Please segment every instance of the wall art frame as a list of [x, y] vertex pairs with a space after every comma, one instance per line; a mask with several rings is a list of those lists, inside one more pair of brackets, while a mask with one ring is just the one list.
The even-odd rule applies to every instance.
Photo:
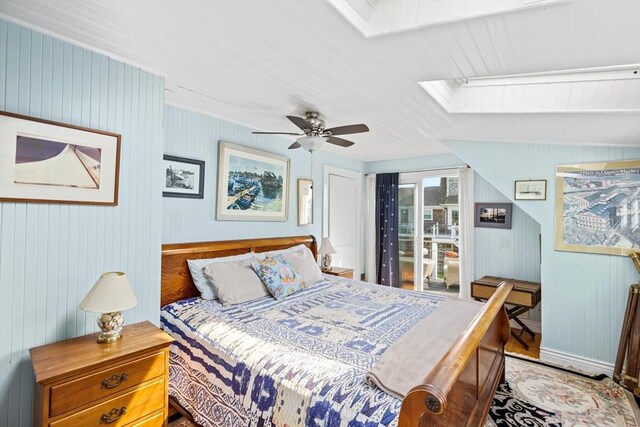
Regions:
[[626, 256], [633, 251], [637, 251], [640, 245], [640, 159], [609, 161], [562, 165], [556, 166], [556, 184], [555, 215], [556, 229], [555, 250], [565, 251]]
[[290, 158], [231, 143], [220, 141], [218, 148], [218, 168], [217, 219], [235, 221], [288, 221], [288, 204], [290, 188], [289, 182], [290, 172]]
[[546, 200], [547, 184], [547, 180], [541, 179], [539, 180], [516, 180], [514, 187], [514, 200]]
[[0, 201], [17, 202], [118, 206], [118, 199], [121, 135], [114, 133], [67, 124], [8, 112], [0, 111]]
[[475, 203], [474, 226], [482, 228], [511, 229], [512, 213], [512, 203], [493, 203], [487, 202], [485, 203]]
[[163, 165], [165, 172], [165, 180], [163, 190], [163, 197], [204, 199], [205, 169], [205, 161], [169, 155], [163, 155]]

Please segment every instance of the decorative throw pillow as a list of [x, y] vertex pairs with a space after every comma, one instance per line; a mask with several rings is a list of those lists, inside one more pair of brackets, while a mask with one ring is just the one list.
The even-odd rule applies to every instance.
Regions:
[[281, 255], [277, 255], [273, 257], [265, 257], [264, 259], [252, 261], [252, 267], [274, 298], [278, 300], [281, 300], [297, 292], [302, 289], [300, 278], [290, 263]]

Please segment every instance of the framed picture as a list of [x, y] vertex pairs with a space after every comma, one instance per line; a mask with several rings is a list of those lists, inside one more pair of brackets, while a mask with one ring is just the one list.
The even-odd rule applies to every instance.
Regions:
[[511, 203], [475, 203], [475, 227], [479, 227], [505, 229], [511, 229], [512, 205]]
[[306, 225], [313, 224], [313, 181], [310, 179], [298, 179], [298, 225]]
[[546, 200], [546, 192], [547, 180], [516, 180], [515, 183], [514, 200]]
[[640, 244], [640, 159], [636, 160], [560, 165], [556, 167], [556, 250], [619, 255], [627, 255], [633, 251], [638, 251]]
[[116, 206], [118, 202], [118, 193], [120, 142], [121, 138], [118, 134], [85, 128], [6, 112], [0, 112], [0, 201], [43, 203], [83, 204]]
[[220, 141], [219, 146], [217, 220], [260, 221], [286, 221], [288, 212], [289, 178], [290, 159], [284, 157]]
[[202, 199], [204, 195], [205, 162], [203, 161], [167, 155], [163, 156], [165, 175], [165, 181], [163, 191], [163, 197], [192, 198]]

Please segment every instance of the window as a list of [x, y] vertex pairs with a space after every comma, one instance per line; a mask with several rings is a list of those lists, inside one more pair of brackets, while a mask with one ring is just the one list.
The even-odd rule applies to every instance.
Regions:
[[451, 212], [451, 224], [454, 225], [459, 225], [459, 210], [455, 209], [452, 209]]
[[458, 177], [447, 177], [447, 196], [457, 196], [458, 194]]
[[424, 206], [423, 213], [423, 219], [426, 220], [430, 221], [433, 220], [433, 209], [425, 207]]

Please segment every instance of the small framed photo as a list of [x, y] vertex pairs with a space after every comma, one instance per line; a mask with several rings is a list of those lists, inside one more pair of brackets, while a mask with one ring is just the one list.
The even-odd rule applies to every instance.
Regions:
[[164, 155], [165, 182], [163, 190], [163, 197], [190, 198], [202, 199], [204, 195], [205, 163], [204, 161], [185, 158], [168, 155]]
[[289, 177], [290, 158], [285, 157], [246, 147], [220, 141], [218, 153], [219, 157], [218, 173], [217, 220], [250, 221], [286, 221], [288, 213]]
[[120, 146], [121, 135], [113, 133], [91, 129], [0, 111], [0, 201], [118, 206], [118, 193]]
[[546, 200], [546, 194], [547, 180], [516, 180], [515, 183], [514, 200]]
[[475, 203], [475, 227], [493, 228], [502, 229], [511, 229], [512, 205], [511, 203]]

